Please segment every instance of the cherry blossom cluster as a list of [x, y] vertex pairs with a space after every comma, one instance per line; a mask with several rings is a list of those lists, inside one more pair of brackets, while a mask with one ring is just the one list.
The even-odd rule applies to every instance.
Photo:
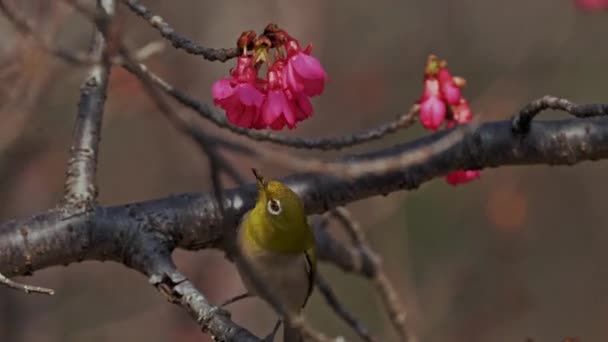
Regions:
[[[285, 31], [274, 24], [269, 24], [261, 35], [257, 36], [253, 31], [243, 32], [237, 43], [243, 54], [238, 59], [236, 67], [230, 71], [230, 76], [216, 81], [212, 87], [213, 102], [225, 111], [228, 120], [234, 125], [245, 128], [282, 130], [286, 125], [289, 129], [295, 128], [297, 123], [310, 117], [314, 113], [310, 98], [323, 93], [328, 76], [318, 60], [311, 55], [312, 45], [302, 49], [299, 42]], [[259, 77], [261, 67], [266, 65], [266, 79]]]
[[[447, 67], [447, 61], [441, 61], [434, 55], [430, 55], [427, 60], [425, 70], [423, 95], [418, 102], [420, 106], [420, 121], [425, 128], [432, 131], [436, 131], [445, 123], [446, 128], [451, 128], [459, 124], [464, 124], [471, 121], [473, 117], [467, 100], [462, 96], [461, 89], [466, 85], [466, 81], [462, 77], [453, 77]], [[457, 185], [471, 181], [480, 178], [480, 170], [459, 170], [446, 175], [446, 181], [452, 185]]]

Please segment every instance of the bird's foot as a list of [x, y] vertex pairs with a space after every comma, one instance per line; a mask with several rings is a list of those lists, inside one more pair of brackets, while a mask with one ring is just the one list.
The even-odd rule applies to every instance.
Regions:
[[222, 308], [233, 303], [241, 300], [247, 298], [254, 296], [247, 292], [240, 294], [227, 300], [220, 305], [220, 308]]

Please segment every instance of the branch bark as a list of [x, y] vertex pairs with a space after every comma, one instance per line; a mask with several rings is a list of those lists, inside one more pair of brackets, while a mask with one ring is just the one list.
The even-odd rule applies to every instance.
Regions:
[[[86, 260], [115, 261], [146, 274], [157, 288], [171, 271], [157, 273], [153, 261], [177, 248], [196, 250], [206, 248], [219, 248], [229, 253], [230, 240], [241, 216], [254, 205], [256, 188], [253, 183], [222, 192], [225, 214], [221, 213], [214, 194], [185, 194], [138, 203], [109, 207], [96, 206], [89, 212], [74, 214], [58, 208], [30, 217], [0, 224], [0, 273], [7, 276], [28, 275], [43, 268]], [[454, 170], [530, 164], [569, 165], [586, 160], [608, 159], [608, 118], [587, 118], [549, 122], [532, 122], [529, 133], [522, 135], [513, 135], [511, 121], [487, 123], [468, 133], [449, 149], [430, 157], [425, 163], [383, 174], [367, 175], [345, 179], [321, 174], [300, 173], [281, 179], [302, 196], [308, 214], [320, 213], [341, 205], [375, 195], [386, 195], [395, 191], [416, 188], [425, 182]], [[219, 339], [229, 341], [256, 340], [247, 331], [235, 325], [224, 315], [217, 314], [204, 298], [185, 278], [177, 280], [170, 276], [173, 292], [181, 293], [180, 304], [196, 314], [197, 321]], [[348, 156], [340, 160], [347, 163], [386, 157], [422, 148], [450, 133], [442, 132], [388, 148], [368, 153]], [[365, 275], [365, 260], [349, 260], [360, 256], [353, 253], [340, 253], [328, 239], [328, 235], [319, 235], [319, 253], [323, 260], [334, 263], [346, 269], [358, 270]]]
[[[109, 20], [105, 20], [95, 31], [91, 55], [98, 63], [92, 66], [81, 88], [77, 114], [75, 122], [73, 143], [70, 149], [64, 193], [64, 205], [70, 209], [79, 210], [90, 210], [95, 204], [98, 193], [96, 178], [96, 172], [104, 109], [111, 66], [111, 53], [108, 48], [111, 43], [106, 42], [107, 32], [110, 25]], [[98, 0], [98, 6], [110, 19], [115, 11], [115, 0]]]
[[[165, 237], [168, 246], [194, 250], [204, 248], [224, 248], [223, 238], [233, 232], [241, 215], [253, 206], [255, 197], [255, 184], [249, 184], [223, 192], [226, 215], [222, 220], [218, 205], [212, 194], [186, 194], [115, 207], [98, 207], [88, 215], [69, 216], [60, 210], [52, 210], [30, 217], [0, 224], [0, 272], [8, 276], [25, 275], [46, 267], [84, 260], [114, 260], [131, 266], [128, 237], [138, 234], [156, 234]], [[442, 153], [433, 156], [424, 163], [388, 173], [344, 179], [317, 174], [294, 174], [281, 180], [295, 190], [302, 198], [309, 214], [321, 213], [337, 206], [376, 195], [386, 195], [394, 191], [414, 189], [434, 178], [458, 169], [478, 169], [508, 165], [530, 165], [534, 164], [571, 165], [586, 160], [608, 159], [608, 120], [604, 117], [545, 122], [533, 122], [527, 136], [512, 135], [511, 122], [505, 121], [483, 124], [476, 130], [465, 135], [461, 141]], [[438, 133], [417, 140], [373, 152], [348, 156], [342, 161], [351, 162], [380, 158], [425, 146], [442, 137], [446, 133]], [[332, 253], [321, 251], [322, 256], [332, 259]]]

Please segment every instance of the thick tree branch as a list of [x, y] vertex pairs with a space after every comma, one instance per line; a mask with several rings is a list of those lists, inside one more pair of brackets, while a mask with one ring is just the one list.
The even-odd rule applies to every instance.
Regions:
[[[215, 196], [208, 194], [187, 194], [140, 203], [105, 208], [96, 206], [93, 211], [76, 215], [60, 210], [52, 210], [29, 218], [7, 222], [0, 225], [0, 272], [8, 276], [27, 275], [37, 270], [56, 265], [64, 265], [84, 260], [114, 260], [151, 276], [149, 264], [159, 246], [168, 251], [176, 247], [187, 249], [217, 248], [229, 251], [227, 247], [241, 215], [252, 207], [255, 199], [255, 185], [250, 184], [223, 192], [225, 215], [221, 215]], [[295, 174], [282, 180], [300, 194], [309, 214], [320, 213], [337, 206], [368, 197], [405, 189], [412, 189], [431, 179], [459, 169], [494, 167], [504, 165], [539, 164], [572, 164], [582, 161], [608, 158], [608, 118], [588, 118], [572, 120], [532, 123], [530, 131], [526, 136], [512, 135], [510, 121], [488, 123], [469, 133], [449, 149], [431, 157], [425, 163], [383, 174], [362, 176], [348, 179], [312, 174]], [[442, 138], [447, 133], [438, 133], [412, 142], [373, 152], [345, 157], [345, 163], [382, 158], [425, 146]], [[359, 268], [362, 261], [334, 260], [335, 252], [325, 250], [335, 245], [319, 241], [320, 254], [325, 260]], [[221, 315], [213, 315], [214, 319], [227, 320]], [[361, 271], [365, 274], [365, 266], [360, 266]], [[221, 328], [213, 332], [221, 334]], [[345, 253], [342, 257], [355, 254]], [[231, 329], [241, 329], [233, 325]]]
[[209, 332], [218, 341], [260, 342], [260, 340], [248, 331], [236, 325], [230, 320], [229, 313], [210, 304], [206, 299], [186, 277], [179, 272], [171, 259], [169, 251], [162, 243], [148, 253], [151, 257], [147, 258], [148, 262], [142, 271], [149, 276], [150, 283], [166, 296], [169, 301], [186, 308], [192, 317], [199, 325], [204, 332]]
[[[232, 232], [241, 215], [253, 206], [255, 198], [255, 186], [250, 184], [224, 192], [226, 216], [222, 219], [216, 202], [211, 194], [187, 194], [122, 206], [98, 208], [89, 215], [67, 216], [62, 211], [52, 210], [29, 218], [7, 222], [0, 225], [0, 271], [8, 276], [29, 274], [37, 269], [88, 259], [126, 261], [129, 253], [124, 250], [125, 236], [152, 231], [166, 237], [171, 244], [187, 249], [197, 249], [210, 247], [223, 248], [223, 235]], [[300, 194], [309, 214], [319, 213], [364, 198], [400, 190], [416, 188], [425, 182], [454, 170], [528, 164], [570, 165], [586, 160], [608, 159], [608, 119], [602, 118], [583, 119], [532, 123], [530, 131], [526, 136], [514, 136], [511, 132], [511, 122], [505, 121], [483, 124], [476, 131], [466, 134], [462, 140], [443, 153], [433, 156], [423, 164], [384, 174], [343, 179], [315, 174], [295, 174], [282, 180]], [[439, 133], [413, 141], [374, 152], [346, 157], [346, 162], [378, 158], [425, 146], [442, 137], [445, 133]], [[331, 255], [321, 251], [321, 255]]]

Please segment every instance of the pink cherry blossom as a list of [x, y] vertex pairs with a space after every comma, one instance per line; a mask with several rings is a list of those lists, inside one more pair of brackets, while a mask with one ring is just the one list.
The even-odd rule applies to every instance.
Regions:
[[311, 47], [309, 46], [306, 50], [302, 51], [298, 42], [293, 39], [289, 39], [285, 45], [287, 53], [287, 63], [283, 75], [284, 84], [295, 93], [303, 93], [309, 96], [316, 96], [321, 94], [324, 90], [325, 82], [329, 79], [320, 62], [314, 57], [310, 55]]
[[576, 6], [584, 10], [592, 11], [607, 10], [608, 10], [608, 0], [575, 0], [575, 2]]
[[293, 107], [294, 112], [297, 121], [301, 121], [306, 119], [312, 116], [313, 111], [313, 107], [311, 102], [309, 98], [303, 93], [296, 93], [296, 95], [288, 96], [291, 100]]
[[453, 115], [452, 119], [448, 121], [447, 126], [448, 128], [452, 128], [458, 124], [464, 124], [470, 122], [473, 118], [471, 110], [468, 103], [466, 99], [462, 98], [459, 104], [451, 107]]
[[215, 82], [212, 87], [212, 94], [214, 99], [214, 103], [224, 109], [227, 117], [230, 122], [239, 127], [252, 128], [259, 115], [261, 107], [265, 97], [256, 84], [257, 74], [251, 63], [251, 57], [245, 56], [241, 56], [238, 60], [236, 69], [231, 72], [231, 77], [221, 79]]
[[459, 104], [455, 106], [452, 107], [453, 111], [454, 119], [457, 123], [462, 124], [470, 122], [473, 118], [471, 110], [467, 100], [463, 98], [462, 97]]
[[437, 76], [439, 80], [441, 93], [442, 96], [448, 104], [453, 105], [459, 104], [461, 99], [461, 93], [452, 76], [447, 68], [441, 68], [439, 71]]
[[281, 78], [282, 65], [277, 62], [269, 69], [267, 77], [268, 83], [267, 96], [261, 108], [261, 119], [263, 120], [264, 124], [275, 130], [280, 130], [286, 125], [290, 128], [294, 128], [297, 120], [293, 107], [284, 88]]
[[478, 170], [460, 170], [452, 172], [445, 176], [446, 181], [451, 185], [455, 186], [469, 182], [480, 178], [481, 172]]
[[428, 77], [425, 81], [425, 86], [423, 95], [420, 102], [420, 120], [423, 126], [428, 129], [434, 131], [438, 129], [442, 124], [446, 115], [446, 106], [439, 96], [439, 84], [437, 79]]

